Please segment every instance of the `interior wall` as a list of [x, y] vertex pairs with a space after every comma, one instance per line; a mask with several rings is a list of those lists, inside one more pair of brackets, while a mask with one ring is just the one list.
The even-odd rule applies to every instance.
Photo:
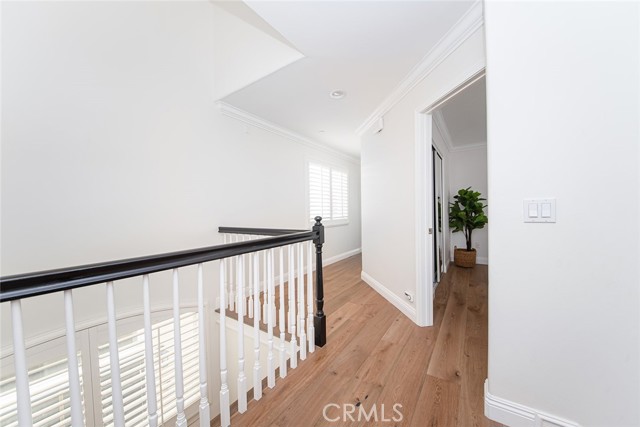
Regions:
[[362, 232], [363, 278], [415, 320], [415, 302], [408, 302], [404, 294], [405, 290], [416, 295], [417, 284], [416, 259], [416, 178], [415, 174], [416, 148], [416, 112], [421, 112], [473, 75], [482, 70], [485, 64], [483, 28], [479, 28], [468, 38], [384, 116], [384, 130], [376, 135], [368, 131], [362, 136], [361, 157], [362, 188]]
[[[640, 229], [638, 224], [640, 191], [639, 70], [640, 5], [636, 2], [489, 2], [485, 6], [487, 57], [487, 78], [490, 247], [489, 292], [489, 393], [499, 398], [585, 426], [640, 426]], [[523, 223], [523, 200], [529, 198], [557, 198], [557, 223]]]
[[[218, 226], [309, 228], [306, 197], [306, 163], [311, 160], [339, 165], [350, 173], [350, 224], [326, 229], [325, 260], [360, 248], [360, 164], [328, 151], [314, 149], [221, 114], [213, 100], [214, 62], [213, 4], [204, 2], [2, 2], [2, 136], [1, 275], [8, 275], [201, 247], [219, 243]], [[64, 326], [61, 294], [27, 299], [23, 305], [26, 336], [30, 339]], [[77, 324], [83, 324], [105, 317], [104, 285], [75, 290]], [[118, 314], [141, 309], [141, 284], [134, 280], [116, 284], [116, 301]], [[170, 302], [170, 271], [152, 276], [152, 302], [164, 307]], [[184, 303], [195, 300], [195, 268], [188, 268], [181, 272], [182, 299]], [[10, 347], [11, 337], [8, 304], [1, 304], [2, 348]], [[208, 299], [215, 305], [215, 283], [207, 286]], [[205, 278], [217, 277], [214, 267], [206, 267]]]
[[[486, 145], [455, 150], [451, 153], [450, 192], [449, 202], [453, 202], [453, 198], [459, 189], [470, 187], [474, 190], [480, 192], [485, 199], [488, 199], [487, 170], [487, 150]], [[489, 222], [484, 228], [472, 231], [472, 244], [477, 252], [477, 262], [481, 264], [488, 264], [488, 234]], [[460, 232], [456, 233], [451, 233], [451, 259], [453, 259], [453, 251], [455, 245], [459, 248], [464, 248], [466, 244], [464, 233]], [[487, 200], [485, 204], [490, 202]]]

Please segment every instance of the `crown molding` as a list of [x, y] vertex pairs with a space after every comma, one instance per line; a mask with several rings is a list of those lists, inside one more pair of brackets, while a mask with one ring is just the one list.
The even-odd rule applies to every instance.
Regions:
[[292, 130], [276, 124], [260, 117], [221, 101], [218, 101], [217, 104], [222, 114], [229, 117], [236, 119], [284, 138], [303, 145], [309, 148], [322, 151], [339, 158], [356, 164], [360, 164], [359, 158], [328, 146], [319, 142], [304, 136]]
[[417, 65], [413, 68], [396, 88], [356, 130], [355, 132], [358, 137], [362, 136], [364, 132], [401, 100], [419, 83], [425, 78], [442, 62], [483, 25], [483, 8], [482, 1], [477, 0], [469, 9], [437, 43]]
[[463, 152], [477, 150], [477, 149], [486, 148], [487, 145], [486, 142], [481, 142], [479, 143], [475, 143], [461, 146], [453, 148], [452, 152]]
[[447, 126], [442, 115], [441, 110], [436, 110], [432, 115], [434, 125], [437, 127], [449, 152], [453, 152], [454, 148], [450, 134]]

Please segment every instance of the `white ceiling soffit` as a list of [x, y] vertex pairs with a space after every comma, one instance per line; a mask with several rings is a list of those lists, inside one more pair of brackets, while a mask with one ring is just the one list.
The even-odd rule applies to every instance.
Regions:
[[[279, 33], [303, 53], [305, 57], [226, 97], [224, 102], [351, 155], [359, 156], [360, 148], [359, 138], [355, 131], [398, 85], [426, 56], [475, 3], [471, 1], [246, 1], [247, 5]], [[343, 89], [347, 94], [342, 100], [331, 99], [329, 92]]]
[[229, 1], [225, 2], [213, 2], [216, 7], [214, 13], [214, 99], [220, 99], [247, 86], [264, 77], [298, 60], [304, 56], [279, 34], [242, 2]]
[[449, 100], [439, 109], [440, 117], [444, 122], [446, 131], [450, 139], [450, 143], [453, 150], [478, 146], [485, 145], [487, 140], [486, 109], [486, 83], [485, 78], [482, 78], [459, 93]]

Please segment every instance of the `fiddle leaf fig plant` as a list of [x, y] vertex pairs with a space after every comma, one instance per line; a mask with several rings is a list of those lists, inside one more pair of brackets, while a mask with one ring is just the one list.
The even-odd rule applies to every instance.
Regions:
[[453, 232], [464, 232], [466, 243], [466, 251], [472, 251], [472, 230], [484, 228], [488, 221], [488, 219], [484, 211], [487, 206], [482, 203], [487, 199], [481, 198], [481, 193], [474, 191], [469, 187], [465, 189], [460, 189], [454, 197], [454, 202], [450, 203], [449, 212], [449, 226]]

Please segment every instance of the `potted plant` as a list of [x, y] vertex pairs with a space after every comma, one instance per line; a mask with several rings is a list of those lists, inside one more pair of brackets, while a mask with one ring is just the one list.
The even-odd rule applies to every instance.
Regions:
[[460, 189], [454, 197], [454, 202], [450, 203], [449, 214], [449, 225], [453, 232], [464, 232], [466, 243], [466, 249], [462, 249], [455, 247], [454, 254], [454, 264], [461, 267], [473, 267], [476, 263], [476, 251], [472, 246], [472, 230], [484, 228], [488, 221], [488, 219], [484, 211], [487, 206], [481, 203], [487, 199], [481, 198], [481, 193], [474, 191], [469, 187], [465, 189]]

